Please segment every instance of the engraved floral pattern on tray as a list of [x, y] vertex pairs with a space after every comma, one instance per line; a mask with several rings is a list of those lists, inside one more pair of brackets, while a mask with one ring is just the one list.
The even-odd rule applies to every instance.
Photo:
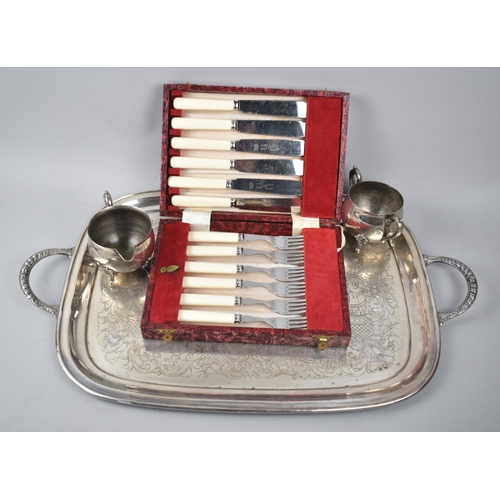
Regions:
[[334, 348], [323, 351], [309, 347], [186, 342], [166, 342], [142, 339], [140, 323], [148, 276], [143, 271], [118, 276], [113, 287], [100, 272], [95, 286], [101, 286], [101, 290], [94, 352], [98, 351], [101, 368], [118, 370], [130, 378], [147, 375], [151, 381], [151, 376], [220, 382], [226, 380], [294, 381], [301, 380], [327, 381], [338, 377], [342, 379], [380, 372], [397, 369], [405, 350], [402, 342], [406, 311], [398, 297], [399, 271], [388, 246], [368, 245], [357, 255], [349, 241], [344, 250], [353, 337], [348, 348]]

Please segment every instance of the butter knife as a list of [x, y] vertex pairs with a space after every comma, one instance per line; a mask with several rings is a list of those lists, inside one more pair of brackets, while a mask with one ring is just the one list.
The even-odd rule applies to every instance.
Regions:
[[170, 176], [168, 179], [168, 186], [173, 188], [216, 189], [227, 189], [265, 193], [277, 194], [295, 196], [300, 196], [302, 193], [302, 186], [300, 181], [284, 179], [269, 179], [239, 178], [231, 179], [203, 178], [183, 176]]
[[184, 169], [223, 170], [233, 170], [245, 173], [256, 173], [278, 175], [303, 175], [303, 161], [292, 159], [264, 159], [260, 160], [242, 159], [231, 160], [221, 159], [201, 158], [182, 156], [173, 156], [170, 161], [171, 168]]
[[218, 197], [205, 197], [185, 195], [174, 195], [171, 199], [171, 204], [176, 207], [183, 208], [215, 208], [219, 209], [228, 208], [236, 208], [248, 210], [264, 211], [283, 212], [287, 213], [292, 212], [294, 208], [300, 209], [301, 205], [301, 198], [240, 198]]
[[174, 117], [171, 122], [171, 128], [179, 130], [200, 130], [237, 131], [242, 133], [272, 136], [304, 138], [305, 134], [305, 123], [297, 120], [241, 120], [219, 119], [207, 119], [185, 118]]
[[171, 141], [171, 146], [175, 149], [229, 151], [235, 151], [251, 153], [285, 156], [303, 156], [304, 152], [304, 140], [298, 140], [260, 139], [243, 139], [235, 141], [225, 140], [202, 139], [181, 137], [174, 137]]
[[195, 110], [218, 111], [232, 111], [236, 110], [246, 113], [275, 116], [283, 116], [301, 118], [305, 118], [307, 111], [307, 104], [303, 101], [255, 100], [230, 100], [208, 99], [186, 98], [175, 98], [173, 101], [173, 108], [181, 110]]

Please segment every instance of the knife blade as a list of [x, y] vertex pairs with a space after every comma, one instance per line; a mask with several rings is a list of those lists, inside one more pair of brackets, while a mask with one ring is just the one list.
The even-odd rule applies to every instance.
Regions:
[[171, 128], [179, 130], [200, 130], [237, 131], [242, 133], [272, 136], [291, 137], [303, 138], [305, 135], [305, 123], [297, 120], [237, 120], [184, 118], [174, 117], [171, 122]]
[[180, 137], [173, 137], [171, 141], [172, 148], [177, 149], [228, 151], [235, 151], [251, 153], [264, 154], [283, 156], [303, 156], [304, 152], [304, 141], [300, 140], [284, 140], [262, 139], [243, 139], [235, 141], [203, 139]]
[[246, 113], [274, 116], [281, 116], [301, 118], [305, 118], [307, 113], [307, 103], [303, 101], [255, 100], [230, 100], [208, 99], [186, 98], [175, 98], [173, 101], [173, 108], [180, 110], [224, 111], [232, 111], [236, 110]]
[[295, 196], [300, 196], [302, 193], [302, 187], [301, 182], [296, 180], [245, 178], [226, 179], [208, 178], [204, 178], [181, 176], [170, 176], [167, 182], [169, 187], [175, 188], [214, 189], [227, 189], [265, 193], [277, 194]]
[[300, 198], [240, 198], [218, 197], [204, 197], [185, 195], [174, 195], [171, 199], [171, 204], [176, 207], [183, 208], [215, 208], [219, 209], [228, 208], [238, 208], [244, 210], [266, 211], [279, 212], [284, 212], [288, 213], [300, 209], [301, 205]]
[[244, 160], [231, 160], [189, 157], [173, 156], [170, 161], [170, 167], [180, 169], [195, 169], [218, 170], [233, 170], [245, 173], [255, 173], [279, 175], [294, 175], [303, 176], [303, 160], [284, 159]]

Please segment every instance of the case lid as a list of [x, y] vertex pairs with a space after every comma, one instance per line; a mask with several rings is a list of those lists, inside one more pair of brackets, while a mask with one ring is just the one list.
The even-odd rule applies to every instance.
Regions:
[[[227, 94], [227, 99], [278, 99], [280, 95], [285, 99], [299, 100], [307, 102], [306, 125], [304, 143], [302, 190], [300, 214], [304, 217], [319, 218], [335, 223], [340, 222], [342, 202], [349, 102], [349, 94], [344, 92], [240, 87], [210, 86], [187, 84], [164, 84], [161, 165], [161, 186], [160, 207], [161, 215], [181, 216], [180, 210], [171, 203], [172, 196], [179, 194], [179, 189], [168, 187], [168, 176], [180, 172], [170, 168], [170, 159], [174, 156], [182, 156], [182, 151], [171, 147], [172, 138], [191, 134], [170, 128], [172, 118], [182, 116], [185, 112], [173, 108], [173, 100], [177, 97], [196, 97], [207, 99], [216, 94], [219, 99]], [[257, 115], [249, 114], [242, 119], [259, 119]], [[246, 157], [251, 158], [253, 153], [248, 153]], [[256, 197], [267, 197], [256, 193]], [[261, 212], [268, 216], [270, 212]], [[283, 219], [291, 216], [283, 215]]]

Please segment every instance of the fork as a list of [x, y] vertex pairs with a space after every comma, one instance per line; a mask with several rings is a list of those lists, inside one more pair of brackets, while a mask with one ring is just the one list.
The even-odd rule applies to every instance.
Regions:
[[269, 283], [248, 281], [239, 279], [227, 278], [219, 278], [197, 277], [185, 276], [182, 285], [183, 288], [198, 288], [221, 289], [244, 289], [256, 287], [263, 287], [267, 288], [276, 295], [283, 298], [291, 298], [304, 297], [305, 293], [305, 284], [302, 282], [273, 282]]
[[204, 246], [188, 245], [187, 248], [186, 253], [188, 257], [225, 256], [240, 256], [261, 255], [265, 255], [278, 264], [284, 264], [301, 265], [304, 261], [304, 254], [303, 250], [277, 251], [270, 252], [259, 250], [240, 247], [213, 245], [215, 246]]
[[192, 231], [188, 233], [188, 241], [191, 242], [201, 243], [205, 242], [222, 243], [233, 243], [259, 241], [262, 240], [272, 244], [276, 248], [280, 250], [299, 250], [303, 248], [303, 235], [291, 236], [271, 236], [256, 234], [222, 232], [200, 231]]
[[236, 314], [229, 312], [198, 311], [194, 310], [180, 309], [178, 315], [178, 321], [184, 323], [206, 323], [210, 324], [219, 323], [231, 325], [235, 324], [239, 324], [260, 322], [264, 322], [277, 329], [306, 329], [306, 318], [302, 316], [292, 316], [288, 317], [284, 316], [265, 317]]
[[296, 250], [303, 249], [304, 244], [302, 235], [298, 236], [270, 236], [250, 234], [240, 234], [241, 238], [242, 239], [238, 241], [245, 241], [247, 242], [264, 240], [272, 244], [276, 248], [280, 250]]
[[300, 315], [306, 313], [306, 304], [304, 299], [300, 299], [288, 300], [284, 299], [272, 300], [255, 299], [243, 297], [224, 295], [216, 295], [189, 293], [181, 294], [180, 303], [181, 306], [205, 306], [228, 307], [240, 306], [263, 305], [268, 307], [278, 314], [285, 315]]
[[185, 273], [214, 274], [242, 274], [258, 272], [264, 272], [270, 275], [278, 281], [286, 282], [303, 280], [305, 275], [303, 267], [275, 267], [269, 268], [256, 266], [220, 263], [191, 261], [187, 261], [184, 267]]

